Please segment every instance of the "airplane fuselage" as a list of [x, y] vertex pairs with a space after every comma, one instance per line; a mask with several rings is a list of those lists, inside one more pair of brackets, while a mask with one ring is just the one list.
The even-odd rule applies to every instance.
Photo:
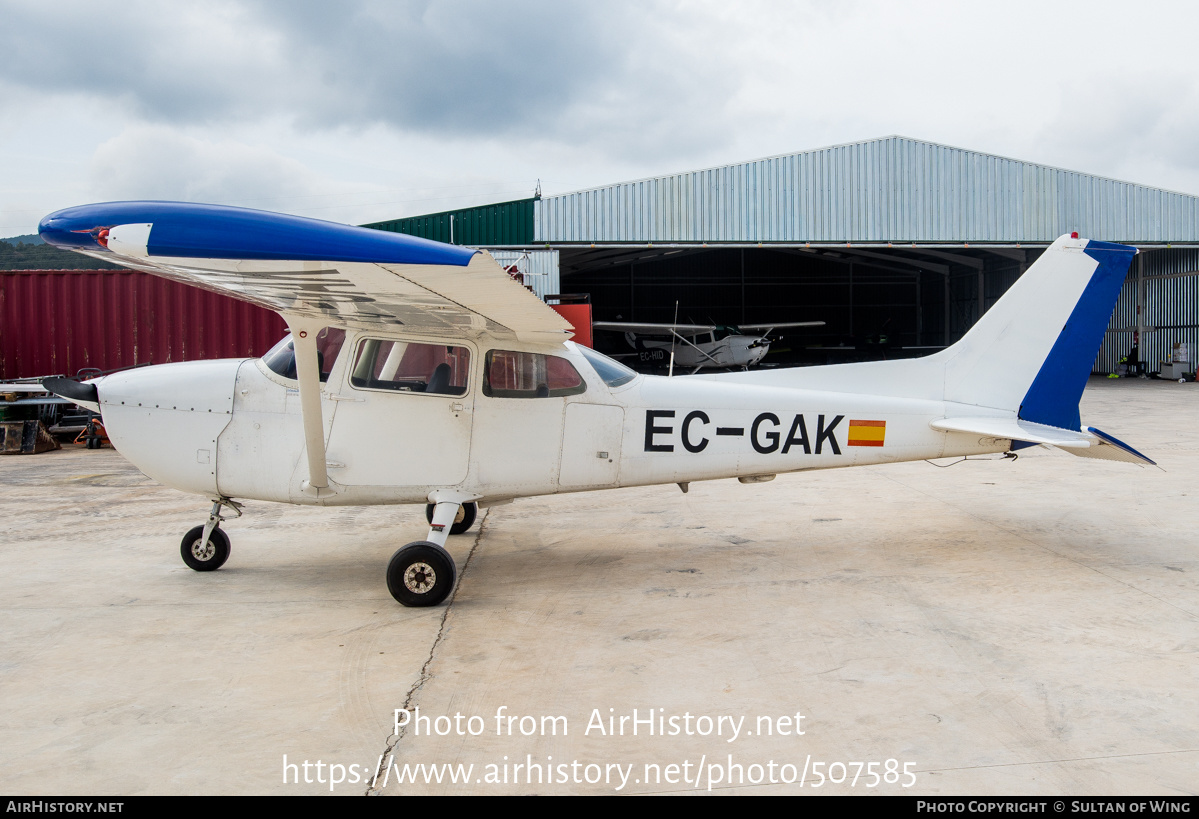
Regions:
[[669, 340], [637, 338], [638, 344], [647, 349], [664, 351], [666, 359], [673, 348], [675, 359], [675, 365], [684, 368], [719, 368], [750, 367], [760, 362], [769, 351], [770, 342], [759, 336], [736, 334], [712, 341], [710, 335], [691, 339], [693, 346]]
[[[82, 384], [61, 378], [46, 379], [47, 389], [101, 412], [111, 440], [143, 472], [165, 484], [212, 499], [208, 520], [185, 533], [179, 548], [184, 563], [200, 573], [219, 569], [230, 556], [230, 540], [219, 524], [246, 499], [325, 505], [426, 503], [428, 535], [399, 549], [387, 564], [387, 589], [404, 606], [438, 605], [455, 587], [456, 563], [444, 548], [449, 535], [469, 530], [479, 507], [527, 496], [631, 486], [732, 478], [757, 483], [784, 472], [1002, 452], [1017, 445], [1047, 444], [1083, 457], [1153, 465], [1153, 461], [1107, 433], [1082, 425], [1078, 409], [1085, 382], [1136, 249], [1067, 235], [1057, 239], [960, 341], [928, 358], [674, 378], [643, 376], [585, 347], [562, 341], [570, 326], [483, 253], [406, 236], [278, 214], [190, 203], [123, 202], [64, 209], [42, 219], [38, 233], [50, 243], [254, 302], [283, 315], [292, 333], [262, 358], [178, 364], [132, 370]], [[722, 334], [731, 328], [618, 323], [608, 327], [670, 336], [679, 367], [747, 367], [765, 355], [770, 326], [762, 338]]]
[[[381, 334], [351, 331], [320, 392], [331, 493], [314, 496], [303, 488], [307, 473], [298, 383], [271, 370], [260, 358], [159, 365], [115, 374], [97, 383], [107, 432], [118, 449], [149, 476], [181, 490], [216, 497], [327, 505], [425, 503], [433, 490], [451, 488], [488, 502], [523, 496], [737, 477], [753, 479], [787, 472], [1004, 451], [1009, 441], [935, 431], [928, 423], [952, 413], [945, 402], [712, 381], [700, 378], [641, 376], [611, 388], [573, 344], [547, 345], [505, 344], [502, 354], [524, 352], [566, 359], [586, 383], [571, 395], [506, 397], [488, 393], [482, 365], [493, 351], [467, 339], [454, 344], [472, 362], [457, 395], [355, 386], [350, 353]], [[445, 346], [445, 339], [409, 338], [409, 342]]]

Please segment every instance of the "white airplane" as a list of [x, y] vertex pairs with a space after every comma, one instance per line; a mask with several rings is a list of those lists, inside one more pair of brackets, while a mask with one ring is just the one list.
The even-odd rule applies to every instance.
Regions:
[[[628, 343], [639, 352], [634, 354], [644, 363], [654, 363], [673, 368], [675, 363], [684, 368], [691, 368], [693, 374], [706, 367], [747, 369], [761, 361], [768, 352], [771, 342], [770, 333], [779, 328], [808, 327], [823, 326], [826, 322], [816, 321], [731, 326], [710, 324], [669, 324], [601, 321], [592, 323], [593, 329], [623, 332]], [[641, 338], [637, 335], [666, 336], [666, 340]], [[744, 330], [760, 331], [756, 334], [746, 334]]]
[[128, 370], [82, 383], [48, 378], [48, 389], [102, 414], [109, 437], [124, 456], [154, 480], [213, 501], [208, 521], [185, 534], [180, 550], [187, 565], [199, 571], [218, 569], [230, 555], [229, 537], [220, 529], [223, 509], [238, 514], [244, 499], [315, 505], [428, 504], [428, 536], [397, 550], [386, 569], [388, 589], [405, 606], [436, 605], [453, 589], [456, 565], [444, 548], [448, 535], [469, 529], [478, 509], [528, 496], [634, 486], [735, 478], [752, 485], [784, 472], [999, 453], [1043, 443], [1080, 456], [1153, 464], [1151, 460], [1106, 433], [1080, 424], [1079, 400], [1135, 248], [1065, 236], [1057, 240], [960, 342], [928, 358], [669, 378], [642, 375], [567, 339], [568, 324], [482, 252], [385, 232], [235, 208], [161, 202], [127, 202], [74, 207], [46, 216], [38, 231], [49, 243], [269, 307], [283, 316], [292, 332], [263, 358], [185, 362]]

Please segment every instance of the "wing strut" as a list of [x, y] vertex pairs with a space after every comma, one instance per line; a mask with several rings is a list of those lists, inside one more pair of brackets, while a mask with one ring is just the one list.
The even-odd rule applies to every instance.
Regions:
[[321, 405], [319, 364], [317, 350], [317, 336], [325, 323], [293, 315], [281, 314], [292, 332], [308, 465], [309, 478], [301, 486], [305, 493], [319, 497], [336, 494], [336, 490], [330, 486], [327, 473], [324, 428]]
[[715, 364], [718, 364], [717, 360], [711, 355], [686, 338], [676, 332], [672, 331], [672, 335], [680, 341], [693, 348]]
[[[692, 347], [701, 354], [716, 365], [719, 366], [719, 362], [710, 354], [672, 329], [671, 333], [675, 338]], [[702, 363], [693, 370], [691, 374], [697, 373], [704, 365]], [[671, 364], [672, 364], [671, 373], [673, 368], [673, 339], [672, 342], [672, 355]]]

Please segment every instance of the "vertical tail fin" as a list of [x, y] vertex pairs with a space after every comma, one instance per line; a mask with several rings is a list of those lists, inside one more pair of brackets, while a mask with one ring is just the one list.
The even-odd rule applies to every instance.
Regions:
[[957, 344], [941, 353], [945, 366], [945, 401], [1017, 411], [1019, 419], [1060, 428], [1080, 430], [1078, 404], [1136, 248], [1121, 245], [1061, 236]]
[[979, 415], [994, 416], [996, 410], [1011, 413], [1028, 422], [1080, 431], [1078, 404], [1133, 256], [1138, 252], [1132, 247], [1064, 236], [1056, 240], [957, 344], [926, 358], [711, 375], [709, 379], [807, 389], [944, 401], [980, 408]]

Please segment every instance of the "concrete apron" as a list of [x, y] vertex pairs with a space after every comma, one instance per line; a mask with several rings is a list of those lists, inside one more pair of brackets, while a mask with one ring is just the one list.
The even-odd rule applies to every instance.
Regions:
[[[1033, 449], [1014, 462], [964, 462], [943, 470], [921, 463], [782, 476], [769, 484], [695, 483], [687, 496], [667, 486], [527, 500], [491, 510], [473, 532], [449, 539], [461, 580], [450, 607], [404, 610], [387, 595], [382, 570], [394, 549], [425, 534], [422, 508], [318, 510], [250, 503], [244, 518], [227, 524], [233, 556], [218, 573], [196, 574], [180, 563], [177, 541], [206, 515], [206, 501], [159, 487], [110, 451], [73, 450], [0, 460], [3, 630], [0, 635], [0, 782], [8, 793], [615, 793], [728, 792], [958, 794], [1192, 794], [1199, 757], [1199, 715], [1192, 696], [1199, 682], [1199, 518], [1194, 501], [1199, 466], [1198, 387], [1161, 382], [1092, 380], [1083, 402], [1083, 418], [1160, 461], [1166, 472]], [[395, 736], [395, 708], [421, 713]], [[382, 754], [386, 773], [371, 786]]]

